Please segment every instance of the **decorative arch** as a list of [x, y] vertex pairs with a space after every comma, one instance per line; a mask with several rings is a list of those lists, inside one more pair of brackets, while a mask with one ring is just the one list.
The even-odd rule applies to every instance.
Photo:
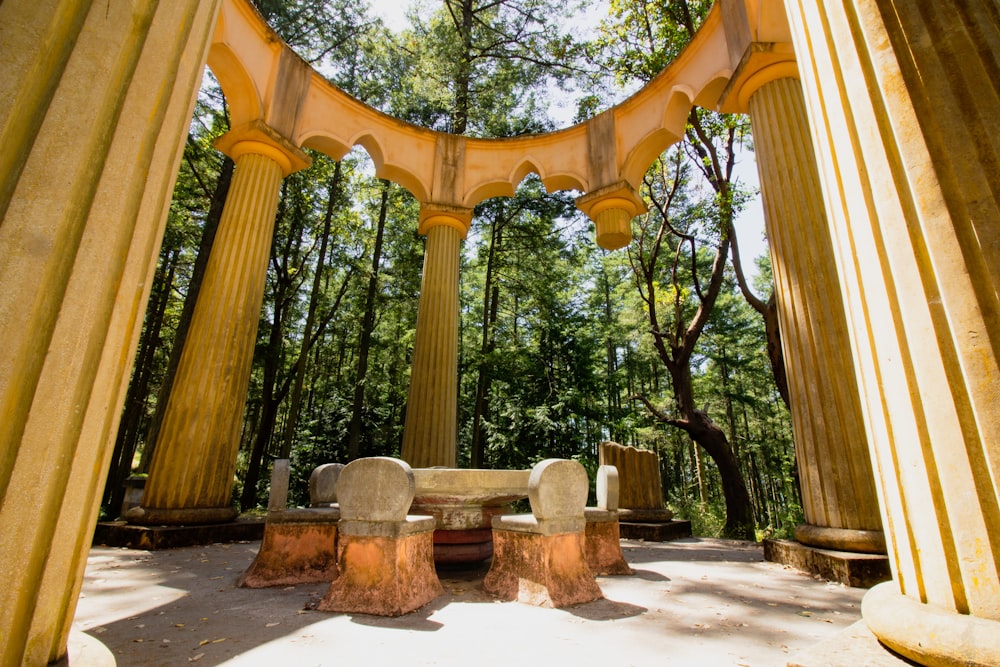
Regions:
[[260, 93], [253, 78], [247, 70], [239, 56], [226, 43], [216, 42], [211, 45], [208, 56], [207, 65], [219, 83], [229, 108], [231, 126], [237, 127], [263, 117], [263, 106]]

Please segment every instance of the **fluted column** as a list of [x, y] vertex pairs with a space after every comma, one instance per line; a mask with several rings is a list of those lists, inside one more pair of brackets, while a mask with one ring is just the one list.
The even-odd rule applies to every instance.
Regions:
[[125, 514], [128, 522], [146, 524], [191, 524], [225, 522], [236, 517], [231, 495], [245, 403], [282, 177], [309, 163], [306, 156], [260, 122], [231, 131], [218, 143], [235, 161], [235, 170], [162, 423], [141, 505]]
[[438, 466], [457, 467], [457, 382], [459, 303], [459, 255], [461, 242], [466, 236], [472, 213], [469, 209], [424, 204], [421, 208], [419, 231], [427, 235], [413, 355], [410, 387], [404, 428], [401, 458], [415, 468]]
[[801, 88], [797, 78], [782, 77], [761, 86], [748, 98], [774, 279], [803, 505], [806, 523], [796, 529], [796, 539], [806, 545], [837, 550], [884, 553], [885, 546], [857, 383], [855, 379], [843, 303]]
[[0, 517], [0, 665], [44, 665], [64, 657], [109, 460], [176, 175], [219, 4], [211, 1], [99, 3], [46, 0], [6, 0], [0, 4], [0, 38], [5, 66], [0, 71], [0, 283]]
[[861, 611], [869, 628], [887, 646], [924, 665], [1000, 665], [1000, 289], [1000, 134], [1000, 25], [994, 3], [894, 0], [788, 0], [786, 5], [798, 58], [847, 314], [849, 333], [876, 472], [894, 581], [878, 585], [866, 594]]

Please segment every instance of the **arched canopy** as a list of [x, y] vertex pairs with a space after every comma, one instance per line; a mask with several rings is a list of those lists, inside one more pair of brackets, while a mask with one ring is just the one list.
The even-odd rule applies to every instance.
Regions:
[[[504, 139], [469, 138], [429, 130], [395, 119], [352, 98], [309, 67], [268, 27], [247, 0], [224, 0], [207, 62], [219, 80], [232, 110], [234, 128], [249, 122], [264, 122], [294, 146], [314, 148], [337, 160], [359, 144], [371, 155], [378, 176], [405, 186], [422, 204], [470, 209], [491, 196], [511, 196], [526, 174], [537, 173], [548, 190], [572, 189], [584, 192], [636, 190], [648, 166], [661, 152], [683, 137], [688, 113], [696, 105], [728, 111], [743, 111], [749, 82], [760, 86], [757, 54], [745, 46], [759, 36], [727, 33], [726, 11], [757, 12], [756, 32], [780, 40], [787, 30], [775, 15], [773, 1], [716, 3], [690, 45], [650, 83], [622, 103], [581, 124], [551, 133]], [[767, 51], [765, 64], [784, 75], [795, 69], [791, 51], [778, 44]]]

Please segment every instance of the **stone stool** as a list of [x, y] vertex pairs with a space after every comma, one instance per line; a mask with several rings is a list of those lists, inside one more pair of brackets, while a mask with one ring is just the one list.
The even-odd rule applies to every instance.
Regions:
[[598, 468], [596, 479], [597, 507], [585, 507], [586, 530], [585, 552], [589, 567], [595, 575], [631, 575], [633, 571], [625, 560], [621, 550], [618, 514], [619, 480], [616, 466], [603, 465]]
[[401, 460], [385, 457], [354, 460], [344, 468], [337, 483], [337, 497], [340, 506], [339, 559], [340, 576], [333, 582], [317, 608], [323, 611], [356, 612], [386, 616], [398, 616], [417, 609], [442, 594], [443, 590], [434, 568], [433, 551], [433, 536], [435, 521], [433, 517], [407, 515], [415, 490], [414, 476], [410, 466]]
[[261, 545], [254, 560], [238, 581], [238, 586], [257, 588], [333, 581], [338, 575], [337, 554], [337, 535], [340, 512], [335, 503], [336, 476], [343, 464], [328, 464], [315, 469], [310, 479], [311, 492], [314, 478], [323, 478], [325, 504], [317, 504], [311, 496], [313, 507], [286, 509], [289, 478], [289, 459], [278, 459], [273, 464], [268, 512]]
[[585, 559], [585, 522], [584, 513], [589, 485], [585, 468], [574, 460], [548, 459], [536, 465], [530, 474], [528, 492], [532, 514], [494, 516], [492, 520], [494, 543], [494, 555], [491, 567], [483, 582], [484, 590], [498, 597], [543, 606], [562, 607], [601, 599], [603, 595]]

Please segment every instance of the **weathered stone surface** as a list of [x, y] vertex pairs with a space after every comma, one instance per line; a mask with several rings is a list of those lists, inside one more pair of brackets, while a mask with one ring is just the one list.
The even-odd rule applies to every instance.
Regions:
[[584, 513], [589, 483], [585, 470], [579, 462], [563, 459], [547, 459], [535, 465], [529, 477], [528, 495], [532, 513], [528, 514], [495, 516], [492, 521], [493, 529], [499, 529], [550, 535], [583, 531], [585, 523]]
[[539, 606], [562, 607], [601, 599], [603, 595], [586, 562], [584, 554], [584, 537], [582, 533], [545, 535], [494, 529], [494, 556], [492, 565], [483, 582], [483, 590], [502, 599], [518, 601]]
[[620, 543], [618, 504], [619, 487], [617, 470], [614, 466], [603, 465], [598, 468], [596, 479], [596, 487], [597, 507], [587, 507], [584, 514], [586, 522], [585, 537], [585, 551], [588, 564], [592, 572], [597, 575], [626, 574], [633, 573], [623, 556]]
[[250, 566], [239, 579], [238, 585], [251, 588], [333, 581], [338, 575], [337, 560], [337, 525], [336, 521], [323, 523], [297, 523], [268, 521], [258, 554]]
[[588, 567], [594, 575], [631, 575], [633, 571], [625, 560], [621, 549], [619, 525], [617, 520], [607, 521], [592, 521], [588, 519], [585, 531], [585, 554]]
[[844, 529], [806, 524], [801, 524], [795, 528], [795, 539], [805, 545], [818, 548], [874, 554], [886, 554], [886, 546], [883, 530]]
[[541, 522], [581, 516], [586, 503], [589, 482], [585, 470], [581, 464], [575, 461], [563, 459], [547, 459], [534, 466], [529, 477], [528, 493], [533, 515]]
[[406, 515], [414, 494], [414, 476], [408, 464], [401, 460], [385, 457], [357, 459], [344, 467], [336, 484], [341, 516], [339, 527], [339, 576], [333, 583], [318, 608], [325, 611], [356, 612], [387, 616], [397, 616], [415, 610], [444, 592], [434, 570], [433, 549], [433, 534], [435, 523], [434, 517]]
[[321, 465], [314, 469], [310, 476], [309, 483], [310, 504], [315, 507], [333, 504], [337, 503], [337, 484], [341, 473], [345, 466], [339, 463], [330, 463]]
[[290, 477], [290, 463], [289, 459], [277, 459], [273, 462], [270, 483], [270, 487], [268, 505], [268, 512], [283, 510], [287, 507], [287, 499]]
[[793, 655], [786, 667], [912, 667], [914, 663], [892, 652], [881, 644], [868, 628], [863, 620], [853, 624], [834, 637], [826, 640], [806, 650]]
[[484, 590], [504, 599], [515, 599], [532, 604], [559, 607], [590, 601], [603, 596], [587, 564], [584, 551], [585, 527], [584, 511], [588, 489], [587, 473], [579, 462], [560, 459], [547, 459], [533, 467], [529, 480], [529, 497], [533, 514], [498, 516], [493, 519], [494, 555], [490, 570], [484, 581]]
[[262, 519], [254, 517], [242, 517], [230, 523], [187, 526], [144, 526], [128, 524], [122, 521], [98, 523], [94, 531], [93, 544], [149, 550], [157, 550], [224, 542], [246, 541], [262, 539], [266, 522]]
[[623, 508], [638, 509], [664, 509], [658, 456], [655, 452], [642, 450], [629, 446], [623, 446], [617, 443], [606, 441], [599, 445], [599, 465], [611, 465], [617, 467], [620, 487], [619, 506]]
[[815, 548], [790, 540], [764, 540], [764, 560], [783, 564], [848, 586], [867, 588], [892, 578], [888, 559], [885, 555], [871, 554]]
[[595, 490], [598, 508], [614, 512], [618, 512], [620, 497], [620, 478], [616, 467], [612, 465], [600, 465], [596, 475], [595, 486]]
[[398, 522], [404, 521], [413, 499], [415, 486], [413, 473], [409, 465], [403, 461], [386, 457], [375, 457], [355, 460], [342, 470], [337, 483], [337, 495], [343, 521], [357, 520]]
[[620, 516], [619, 526], [621, 538], [661, 542], [692, 536], [691, 525], [690, 521], [682, 520], [674, 520], [663, 522], [643, 522], [623, 521]]
[[398, 616], [418, 609], [444, 592], [434, 569], [432, 532], [426, 532], [399, 538], [341, 535], [340, 575], [332, 584], [317, 608], [322, 611], [363, 613], [384, 616]]

